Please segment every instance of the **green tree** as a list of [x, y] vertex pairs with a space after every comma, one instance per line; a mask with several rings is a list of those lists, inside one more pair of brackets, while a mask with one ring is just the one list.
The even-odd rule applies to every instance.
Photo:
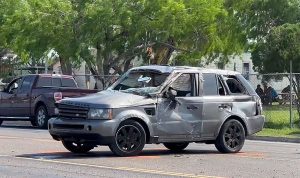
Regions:
[[300, 22], [300, 0], [238, 0], [240, 1], [232, 0], [225, 0], [225, 6], [235, 19], [235, 22], [238, 22], [238, 26], [242, 27], [241, 29], [245, 31], [246, 39], [254, 43], [261, 40], [265, 39], [266, 35], [268, 35], [271, 29], [275, 27], [280, 26], [286, 23], [296, 23]]
[[[285, 24], [281, 26], [273, 28], [270, 32], [266, 37], [265, 41], [259, 42], [256, 47], [252, 54], [253, 62], [256, 70], [262, 73], [288, 73], [290, 70], [290, 61], [292, 61], [293, 65], [292, 71], [295, 73], [300, 73], [300, 23], [295, 24]], [[300, 75], [297, 74], [292, 77], [293, 88], [296, 94], [298, 99], [298, 103], [300, 104]], [[298, 112], [300, 116], [300, 108], [299, 104], [298, 105]]]
[[[39, 59], [49, 50], [54, 49], [58, 52], [64, 73], [70, 73], [70, 63], [78, 63], [85, 61], [94, 75], [103, 75], [108, 74], [110, 68], [114, 68], [117, 72], [122, 73], [128, 69], [132, 60], [136, 58], [143, 58], [146, 63], [161, 64], [169, 64], [173, 51], [177, 53], [177, 64], [183, 64], [196, 65], [204, 57], [210, 61], [217, 57], [222, 57], [226, 60], [227, 55], [241, 52], [246, 41], [245, 34], [234, 15], [234, 11], [227, 7], [223, 0], [169, 0], [165, 1], [157, 0], [150, 1], [142, 0], [68, 0], [64, 1], [54, 0], [9, 0], [1, 2], [1, 13], [0, 24], [1, 28], [0, 35], [6, 46], [14, 51], [23, 59]], [[98, 77], [100, 85], [105, 85], [104, 78]], [[146, 52], [150, 48], [154, 54], [147, 57]]]

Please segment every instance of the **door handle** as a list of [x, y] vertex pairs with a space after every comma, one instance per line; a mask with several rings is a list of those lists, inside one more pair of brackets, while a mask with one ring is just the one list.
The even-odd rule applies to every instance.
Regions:
[[198, 107], [193, 105], [188, 105], [187, 108], [189, 110], [194, 110], [198, 109]]

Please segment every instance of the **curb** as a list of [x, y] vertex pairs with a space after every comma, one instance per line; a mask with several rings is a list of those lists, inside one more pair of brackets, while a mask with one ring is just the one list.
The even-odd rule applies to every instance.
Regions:
[[277, 137], [261, 136], [248, 136], [247, 139], [250, 140], [268, 141], [273, 142], [283, 142], [296, 143], [300, 143], [300, 138], [293, 138]]

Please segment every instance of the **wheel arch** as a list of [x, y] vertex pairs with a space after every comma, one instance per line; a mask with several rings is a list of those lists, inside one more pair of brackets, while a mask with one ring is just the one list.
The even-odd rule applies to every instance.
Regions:
[[35, 115], [37, 110], [40, 106], [44, 106], [46, 110], [47, 113], [48, 111], [48, 109], [46, 104], [42, 101], [39, 101], [35, 104], [34, 111], [33, 115]]
[[149, 143], [150, 141], [150, 130], [146, 122], [142, 119], [138, 117], [130, 117], [122, 121], [119, 125], [124, 122], [130, 120], [132, 120], [137, 122], [144, 128], [146, 135], [146, 143]]
[[246, 123], [241, 117], [234, 115], [232, 115], [230, 116], [224, 120], [224, 121], [219, 128], [218, 131], [217, 135], [219, 135], [219, 134], [221, 130], [221, 129], [226, 122], [230, 120], [234, 119], [240, 122], [242, 125], [245, 131], [245, 136], [248, 136], [248, 131]]

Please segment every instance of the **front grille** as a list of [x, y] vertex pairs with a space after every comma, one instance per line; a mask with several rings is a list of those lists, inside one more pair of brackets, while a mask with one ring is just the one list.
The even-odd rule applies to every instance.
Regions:
[[58, 129], [76, 129], [80, 130], [84, 129], [84, 125], [74, 125], [60, 124], [53, 124], [53, 128]]
[[89, 109], [84, 107], [75, 106], [62, 104], [59, 104], [58, 106], [59, 112], [59, 116], [60, 118], [77, 119], [87, 119], [88, 117], [88, 113]]

